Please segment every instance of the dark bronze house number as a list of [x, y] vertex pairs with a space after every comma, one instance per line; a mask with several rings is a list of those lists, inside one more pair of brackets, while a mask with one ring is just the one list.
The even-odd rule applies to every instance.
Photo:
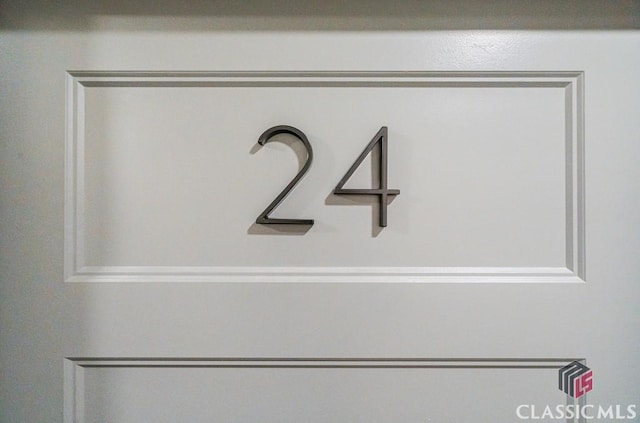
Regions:
[[[332, 193], [339, 195], [374, 195], [379, 197], [379, 226], [387, 227], [387, 217], [388, 197], [401, 194], [399, 189], [388, 189], [388, 134], [387, 127], [383, 126], [375, 135], [336, 186]], [[307, 152], [307, 157], [303, 166], [293, 179], [256, 219], [256, 223], [265, 225], [276, 224], [313, 225], [314, 219], [271, 218], [269, 216], [301, 180], [310, 169], [313, 158], [313, 149], [305, 134], [300, 130], [292, 126], [280, 125], [268, 129], [258, 139], [259, 145], [265, 145], [275, 135], [286, 133], [298, 138], [303, 144]], [[343, 187], [369, 153], [373, 151], [376, 145], [380, 145], [380, 150], [378, 166], [378, 173], [379, 181], [378, 188], [349, 189]]]

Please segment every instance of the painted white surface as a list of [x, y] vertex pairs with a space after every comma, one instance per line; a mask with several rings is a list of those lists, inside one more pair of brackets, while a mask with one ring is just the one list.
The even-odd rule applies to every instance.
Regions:
[[[640, 39], [636, 31], [557, 31], [560, 14], [546, 22], [540, 11], [516, 14], [516, 22], [536, 31], [480, 31], [483, 13], [447, 15], [437, 8], [444, 20], [429, 17], [423, 8], [403, 27], [403, 19], [412, 14], [405, 8], [394, 14], [382, 5], [355, 21], [351, 32], [348, 21], [355, 14], [341, 8], [342, 16], [299, 6], [279, 17], [277, 8], [263, 5], [254, 12], [229, 6], [221, 16], [174, 5], [163, 11], [121, 5], [107, 10], [80, 5], [30, 7], [12, 3], [4, 5], [0, 50], [2, 108], [0, 113], [2, 200], [0, 323], [2, 372], [0, 420], [10, 422], [63, 421], [63, 357], [133, 358], [300, 357], [391, 358], [586, 358], [595, 375], [595, 388], [588, 398], [589, 403], [631, 403], [638, 400], [640, 341], [637, 309], [640, 241], [639, 119], [640, 97], [636, 80]], [[585, 72], [585, 284], [409, 284], [133, 283], [64, 283], [65, 79], [69, 70], [132, 71], [432, 71]], [[139, 413], [117, 387], [145, 383], [147, 376], [126, 369], [121, 373], [90, 373], [96, 385], [90, 385], [87, 415], [101, 416], [105, 404], [117, 404]], [[421, 410], [438, 408], [446, 415], [440, 399], [391, 385], [377, 394], [394, 394], [423, 419]], [[361, 207], [321, 206], [319, 213], [348, 215], [369, 242], [371, 217]], [[513, 411], [513, 403], [497, 399], [486, 404], [478, 396], [462, 398], [494, 420]], [[592, 20], [577, 12], [566, 14], [569, 27], [588, 29]], [[465, 377], [465, 393], [502, 385]], [[636, 14], [621, 6], [591, 28]], [[549, 392], [531, 391], [531, 403], [557, 394], [554, 377], [549, 378]], [[355, 157], [345, 152], [333, 170], [338, 179]], [[356, 153], [370, 137], [370, 129], [348, 139]], [[251, 141], [241, 151], [254, 167], [279, 159], [247, 155]], [[359, 380], [347, 377], [342, 393], [347, 399], [358, 387]], [[539, 265], [555, 260], [557, 253], [535, 252]], [[355, 397], [356, 411], [370, 412], [372, 404]], [[405, 192], [390, 207], [391, 224], [405, 197]], [[391, 180], [402, 188], [395, 179], [410, 169], [391, 167]], [[285, 391], [294, 385], [286, 375], [277, 373]], [[428, 377], [417, 385], [436, 392]], [[94, 395], [100, 385], [110, 392], [105, 398]], [[198, 398], [195, 392], [184, 392], [185, 403]], [[97, 102], [115, 91], [95, 92]], [[149, 92], [131, 101], [149, 102]], [[285, 152], [282, 166], [294, 164]], [[303, 394], [313, 388], [300, 381]], [[328, 373], [322, 378], [329, 386], [333, 376]], [[149, 376], [162, 380], [162, 369]], [[148, 396], [148, 401], [161, 401], [163, 396]], [[124, 129], [139, 121], [126, 119]], [[202, 418], [192, 408], [192, 420]], [[418, 376], [411, 371], [403, 382]], [[124, 98], [116, 97], [118, 111]], [[74, 410], [67, 408], [68, 422]], [[176, 383], [189, 379], [183, 374]]]
[[[72, 73], [69, 78], [67, 149], [67, 244], [68, 280], [79, 281], [165, 280], [262, 281], [368, 281], [373, 276], [382, 281], [467, 281], [470, 275], [485, 281], [580, 281], [584, 278], [583, 123], [582, 73], [401, 73], [181, 74], [109, 73]], [[340, 197], [330, 194], [340, 168], [347, 168], [373, 129], [382, 124], [391, 126], [391, 186], [402, 186], [403, 196], [393, 204], [393, 223], [383, 230], [378, 225], [377, 198]], [[256, 226], [255, 215], [295, 173], [299, 163], [283, 153], [290, 145], [264, 149], [280, 151], [260, 161], [254, 135], [276, 124], [292, 124], [308, 133], [316, 154], [311, 172], [276, 211], [274, 216], [310, 215], [317, 221], [313, 228]], [[351, 187], [372, 187], [371, 170], [357, 173], [349, 182]]]

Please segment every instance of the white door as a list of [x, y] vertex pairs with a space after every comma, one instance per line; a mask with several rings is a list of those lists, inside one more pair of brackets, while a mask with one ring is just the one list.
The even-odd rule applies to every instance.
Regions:
[[[555, 5], [548, 13], [517, 5], [512, 10], [529, 30], [487, 31], [479, 27], [504, 28], [511, 25], [465, 8], [379, 4], [357, 16], [347, 6], [279, 6], [255, 3], [239, 6], [91, 6], [65, 3], [35, 7], [11, 1], [4, 6], [0, 38], [1, 92], [1, 361], [0, 420], [4, 422], [471, 422], [630, 420], [638, 419], [640, 259], [639, 85], [640, 37], [633, 24], [639, 11], [621, 6], [595, 6], [593, 22], [568, 4]], [[257, 137], [276, 125], [290, 125], [305, 133], [315, 153], [308, 174], [270, 217], [314, 219], [314, 225], [273, 226], [255, 223], [258, 216], [309, 158], [301, 142], [285, 132], [260, 148]], [[370, 196], [333, 194], [334, 188], [382, 127], [387, 127], [387, 165], [365, 160], [344, 188], [369, 188], [386, 172], [389, 189], [398, 189], [383, 208], [380, 191]], [[593, 371], [592, 380], [570, 396], [559, 389], [558, 370], [576, 360]], [[560, 31], [565, 24], [609, 29]], [[571, 418], [576, 404], [586, 410]], [[387, 226], [379, 225], [386, 207]]]

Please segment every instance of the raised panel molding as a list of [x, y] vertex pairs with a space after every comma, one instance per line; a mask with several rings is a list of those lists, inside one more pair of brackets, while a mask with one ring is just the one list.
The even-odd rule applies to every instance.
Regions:
[[[69, 357], [64, 360], [65, 423], [84, 423], [92, 420], [86, 416], [96, 414], [91, 408], [97, 400], [101, 407], [111, 411], [116, 406], [122, 414], [120, 404], [112, 401], [134, 402], [134, 407], [149, 411], [149, 403], [131, 398], [127, 393], [130, 386], [126, 388], [119, 385], [122, 375], [115, 377], [116, 385], [109, 388], [118, 390], [119, 396], [115, 399], [109, 396], [109, 389], [95, 388], [93, 392], [87, 379], [87, 373], [93, 370], [126, 372], [144, 369], [155, 373], [154, 380], [170, 387], [171, 392], [181, 388], [170, 383], [176, 371], [194, 369], [202, 376], [205, 369], [213, 370], [197, 382], [188, 377], [177, 380], [187, 381], [189, 388], [200, 394], [209, 388], [214, 391], [205, 395], [211, 403], [224, 400], [215, 397], [216, 389], [228, 390], [233, 388], [227, 386], [213, 387], [224, 383], [225, 377], [244, 382], [240, 385], [246, 389], [253, 385], [261, 393], [278, 391], [265, 388], [265, 379], [255, 372], [267, 369], [284, 376], [288, 370], [299, 371], [312, 377], [301, 378], [297, 372], [295, 390], [310, 389], [321, 398], [329, 393], [316, 386], [318, 373], [334, 372], [328, 378], [338, 377], [335, 372], [341, 373], [339, 379], [344, 383], [355, 377], [357, 381], [350, 389], [370, 380], [377, 381], [381, 372], [395, 371], [392, 386], [380, 386], [376, 389], [389, 390], [388, 397], [398, 401], [396, 389], [406, 383], [408, 387], [414, 384], [436, 384], [448, 379], [441, 371], [455, 378], [453, 384], [464, 380], [459, 372], [470, 372], [466, 377], [489, 376], [490, 383], [495, 383], [502, 378], [513, 382], [495, 386], [495, 394], [504, 400], [505, 393], [517, 386], [521, 389], [532, 381], [531, 372], [541, 372], [539, 384], [533, 391], [519, 393], [531, 403], [537, 403], [538, 398], [532, 397], [540, 388], [547, 398], [563, 399], [566, 404], [586, 405], [586, 395], [577, 400], [565, 395], [557, 389], [557, 370], [575, 360], [587, 364], [584, 358], [427, 358], [274, 358], [270, 357], [246, 358], [146, 358], [140, 357], [118, 358], [93, 358]], [[256, 399], [243, 390], [241, 398], [245, 405], [253, 404]], [[448, 415], [454, 414], [460, 405], [455, 401], [447, 401]], [[433, 379], [423, 377], [434, 370], [441, 375]], [[423, 393], [415, 393], [424, 403], [434, 399], [428, 397], [422, 398]], [[197, 415], [206, 411], [189, 408], [191, 414]], [[488, 396], [478, 404], [492, 404]], [[429, 389], [455, 389], [451, 387], [436, 386]], [[269, 377], [269, 383], [281, 383], [287, 379], [277, 381]], [[362, 376], [361, 370], [376, 372]], [[153, 391], [158, 388], [145, 386], [144, 390]], [[514, 413], [515, 405], [513, 410], [500, 410], [504, 413]], [[243, 409], [236, 409], [236, 415], [241, 415]], [[202, 387], [196, 388], [194, 383], [203, 383]], [[296, 404], [305, 409], [308, 404]], [[523, 383], [517, 385], [513, 377]], [[225, 371], [226, 376], [221, 375], [219, 371]], [[251, 374], [257, 378], [251, 382]], [[98, 380], [108, 374], [102, 373]], [[410, 398], [401, 399], [411, 403]], [[521, 369], [527, 373], [518, 374]], [[494, 373], [493, 377], [484, 372]], [[162, 392], [152, 394], [162, 396]], [[503, 371], [510, 372], [508, 377]]]
[[[65, 178], [65, 281], [70, 282], [401, 282], [446, 283], [578, 283], [585, 281], [584, 162], [584, 101], [583, 72], [137, 72], [69, 71], [67, 77], [67, 118]], [[85, 258], [85, 241], [88, 235], [85, 229], [85, 116], [85, 90], [89, 87], [184, 87], [188, 88], [209, 87], [439, 87], [551, 88], [565, 91], [564, 117], [565, 125], [564, 165], [565, 219], [565, 266], [555, 267], [494, 267], [472, 267], [340, 266], [159, 266], [137, 265], [119, 266], [87, 264]]]

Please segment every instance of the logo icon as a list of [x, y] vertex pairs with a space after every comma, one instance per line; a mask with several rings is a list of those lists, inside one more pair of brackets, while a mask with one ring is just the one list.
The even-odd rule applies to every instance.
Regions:
[[570, 396], [577, 399], [593, 389], [593, 371], [588, 367], [577, 361], [576, 360], [559, 370], [559, 389], [561, 390]]

